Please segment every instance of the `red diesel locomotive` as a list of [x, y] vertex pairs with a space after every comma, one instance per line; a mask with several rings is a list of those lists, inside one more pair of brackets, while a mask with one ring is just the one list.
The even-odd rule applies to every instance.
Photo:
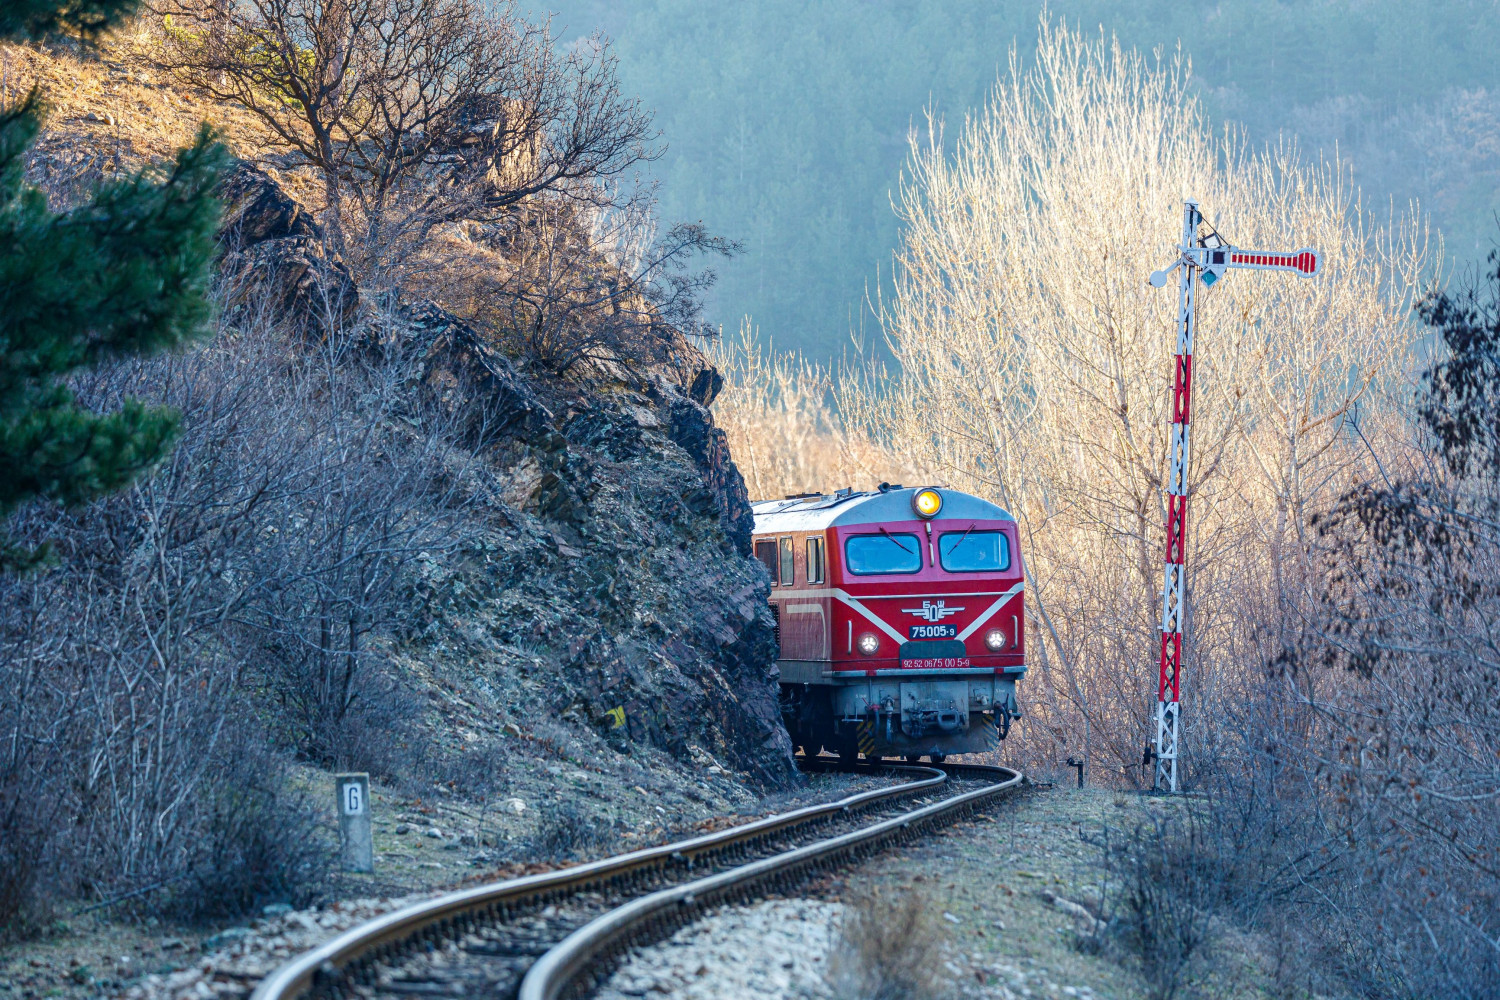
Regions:
[[883, 484], [877, 492], [840, 491], [755, 503], [754, 552], [772, 577], [771, 608], [777, 623], [782, 711], [794, 744], [815, 755], [825, 747], [843, 756], [945, 759], [947, 754], [991, 751], [1019, 716], [1014, 684], [1025, 672], [1023, 575], [1015, 520], [1004, 510], [971, 494], [929, 487], [913, 489]]

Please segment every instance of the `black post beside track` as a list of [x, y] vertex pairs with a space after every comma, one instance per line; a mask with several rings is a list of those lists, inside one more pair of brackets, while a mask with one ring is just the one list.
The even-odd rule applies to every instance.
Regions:
[[[347, 998], [372, 980], [377, 963], [388, 963], [486, 925], [500, 924], [549, 902], [590, 890], [627, 888], [671, 871], [686, 873], [702, 862], [738, 857], [761, 842], [800, 828], [812, 829], [891, 800], [921, 795], [939, 789], [950, 777], [993, 781], [990, 786], [952, 797], [854, 831], [636, 899], [583, 926], [539, 959], [522, 983], [522, 997], [535, 979], [542, 991], [535, 996], [554, 998], [588, 987], [579, 975], [609, 966], [625, 949], [690, 921], [701, 907], [770, 890], [913, 837], [940, 821], [956, 818], [1020, 783], [1022, 775], [1009, 769], [979, 765], [865, 765], [852, 769], [828, 758], [798, 761], [807, 770], [895, 771], [913, 776], [916, 780], [773, 816], [711, 834], [538, 875], [493, 883], [437, 897], [384, 915], [352, 929], [282, 966], [259, 984], [250, 1000], [296, 1000], [305, 996]], [[546, 962], [547, 979], [537, 977]]]

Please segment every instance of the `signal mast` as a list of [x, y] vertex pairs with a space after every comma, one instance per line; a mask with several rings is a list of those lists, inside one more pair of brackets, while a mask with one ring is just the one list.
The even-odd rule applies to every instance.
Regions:
[[1311, 249], [1283, 252], [1244, 250], [1228, 245], [1210, 225], [1208, 233], [1200, 238], [1198, 229], [1203, 220], [1196, 201], [1187, 200], [1185, 209], [1179, 257], [1173, 264], [1150, 275], [1151, 286], [1164, 287], [1172, 270], [1179, 268], [1179, 305], [1169, 435], [1166, 537], [1153, 789], [1174, 792], [1178, 790], [1180, 702], [1186, 571], [1185, 527], [1192, 386], [1193, 348], [1196, 329], [1197, 282], [1211, 288], [1230, 269], [1290, 271], [1309, 279], [1319, 272], [1322, 255]]

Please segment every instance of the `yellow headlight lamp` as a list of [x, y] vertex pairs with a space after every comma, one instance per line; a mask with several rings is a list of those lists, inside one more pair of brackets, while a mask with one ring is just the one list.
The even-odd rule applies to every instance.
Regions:
[[943, 500], [939, 492], [933, 488], [923, 488], [914, 493], [911, 503], [914, 513], [923, 520], [933, 518], [941, 511]]

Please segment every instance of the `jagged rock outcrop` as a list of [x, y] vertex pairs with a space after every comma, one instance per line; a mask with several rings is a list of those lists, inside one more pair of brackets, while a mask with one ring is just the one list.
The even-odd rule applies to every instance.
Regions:
[[391, 334], [402, 338], [404, 348], [412, 360], [409, 383], [414, 388], [418, 386], [452, 415], [463, 417], [472, 443], [476, 444], [493, 435], [535, 440], [551, 432], [552, 414], [508, 358], [496, 351], [469, 325], [426, 299], [400, 302], [390, 316]]
[[752, 518], [745, 486], [707, 407], [722, 386], [722, 376], [678, 331], [662, 328], [656, 357], [627, 368], [599, 389], [523, 372], [472, 326], [428, 300], [386, 294], [378, 304], [365, 300], [342, 263], [325, 259], [315, 226], [267, 174], [241, 167], [226, 183], [232, 237], [224, 270], [239, 275], [244, 307], [270, 307], [318, 337], [331, 320], [404, 358], [407, 385], [456, 418], [485, 461], [492, 490], [465, 515], [467, 540], [459, 552], [414, 567], [411, 599], [424, 626], [398, 638], [399, 654], [481, 706], [468, 721], [475, 727], [504, 724], [542, 739], [556, 726], [628, 755], [637, 746], [661, 747], [687, 763], [706, 753], [763, 785], [780, 786], [797, 780], [777, 702], [776, 652], [764, 570], [750, 556]]
[[318, 228], [313, 218], [265, 172], [248, 163], [239, 162], [220, 181], [218, 193], [224, 204], [225, 210], [220, 237], [233, 246], [249, 246], [267, 241], [301, 237], [318, 239]]

